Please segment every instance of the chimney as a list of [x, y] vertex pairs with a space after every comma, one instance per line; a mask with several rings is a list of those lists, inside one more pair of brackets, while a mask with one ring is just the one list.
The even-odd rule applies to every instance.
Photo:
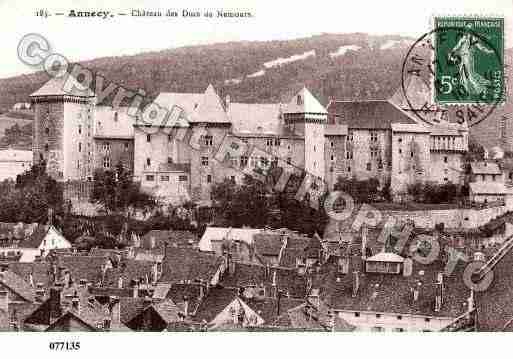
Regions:
[[74, 295], [71, 301], [71, 306], [72, 310], [74, 310], [79, 316], [80, 314], [80, 300], [78, 296], [76, 290], [74, 294]]
[[368, 232], [368, 228], [364, 223], [361, 228], [361, 242], [362, 240], [361, 246], [362, 244], [361, 253], [362, 259], [364, 260], [366, 259], [367, 241]]
[[232, 257], [230, 252], [227, 256], [228, 260], [228, 268], [229, 274], [233, 275], [235, 272], [235, 262]]
[[158, 268], [158, 264], [159, 263], [155, 262], [152, 267], [152, 281], [154, 284], [157, 283], [157, 282], [159, 278]]
[[188, 296], [184, 295], [183, 299], [184, 301], [184, 313], [186, 317], [189, 315], [189, 300]]
[[48, 225], [51, 226], [53, 225], [53, 210], [52, 208], [48, 208]]
[[203, 280], [200, 280], [199, 287], [200, 292], [199, 294], [199, 298], [200, 300], [204, 298], [205, 292]]
[[32, 288], [34, 288], [35, 287], [33, 275], [32, 271], [29, 275], [29, 283]]
[[71, 286], [71, 275], [69, 271], [67, 270], [66, 269], [64, 276], [64, 284], [65, 288], [70, 288]]
[[139, 296], [139, 284], [137, 280], [134, 284], [133, 289], [133, 298], [138, 298]]
[[0, 292], [0, 309], [4, 310], [6, 314], [7, 312], [8, 314], [9, 302], [8, 293], [7, 291], [4, 291]]
[[229, 94], [227, 94], [225, 98], [225, 104], [226, 112], [229, 113], [230, 111], [231, 99]]
[[359, 272], [357, 271], [355, 271], [353, 272], [354, 276], [353, 285], [353, 289], [352, 296], [353, 298], [357, 296], [359, 288], [360, 283]]
[[412, 288], [413, 300], [415, 302], [417, 302], [420, 296], [420, 292], [422, 284], [419, 280]]
[[123, 288], [123, 277], [121, 276], [119, 276], [118, 281], [118, 288], [121, 289]]
[[110, 296], [109, 299], [109, 306], [110, 322], [119, 324], [121, 322], [120, 315], [121, 314], [120, 301], [119, 297], [115, 296]]
[[413, 261], [412, 259], [408, 257], [407, 259], [406, 257], [403, 263], [403, 276], [405, 277], [409, 277], [412, 275], [413, 269]]
[[467, 311], [470, 312], [474, 309], [474, 291], [475, 290], [471, 289], [470, 295], [468, 299], [467, 300], [468, 308], [467, 306]]
[[49, 324], [53, 323], [53, 321], [57, 319], [62, 315], [61, 304], [61, 292], [59, 288], [50, 288], [49, 308], [50, 310], [50, 322]]

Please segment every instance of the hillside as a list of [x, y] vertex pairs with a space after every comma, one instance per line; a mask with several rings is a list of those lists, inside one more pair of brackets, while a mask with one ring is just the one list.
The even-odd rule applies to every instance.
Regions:
[[[325, 34], [296, 40], [256, 42], [235, 42], [178, 48], [129, 56], [98, 58], [81, 64], [101, 74], [109, 80], [132, 89], [144, 89], [151, 99], [163, 91], [192, 92], [203, 91], [211, 82], [222, 96], [230, 94], [232, 101], [247, 102], [270, 102], [287, 101], [298, 88], [305, 84], [326, 105], [330, 98], [343, 99], [364, 99], [387, 98], [400, 87], [402, 60], [414, 39], [397, 36], [378, 36], [357, 33], [353, 34]], [[0, 80], [0, 113], [12, 107], [14, 103], [27, 101], [28, 95], [38, 89], [48, 78], [43, 72]], [[495, 141], [497, 124], [494, 120], [484, 124], [487, 146]], [[507, 63], [512, 64], [513, 53], [510, 49], [507, 53]]]
[[[162, 91], [203, 91], [210, 82], [222, 93], [229, 93], [234, 101], [260, 102], [286, 100], [297, 87], [305, 84], [326, 103], [330, 97], [343, 98], [370, 98], [387, 96], [399, 86], [402, 58], [411, 40], [397, 36], [372, 36], [364, 34], [349, 34], [333, 35], [325, 34], [308, 38], [294, 40], [258, 42], [236, 42], [199, 46], [192, 46], [128, 56], [101, 58], [81, 63], [85, 66], [103, 75], [109, 80], [122, 84], [130, 88], [143, 88], [152, 97]], [[28, 95], [40, 87], [48, 78], [42, 73], [34, 73], [0, 80], [0, 110], [5, 110], [17, 102], [26, 101]]]

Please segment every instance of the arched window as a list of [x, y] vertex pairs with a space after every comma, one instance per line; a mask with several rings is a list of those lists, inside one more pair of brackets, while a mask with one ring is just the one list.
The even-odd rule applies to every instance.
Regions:
[[303, 101], [301, 95], [298, 95], [297, 98], [297, 105], [302, 105], [303, 103]]

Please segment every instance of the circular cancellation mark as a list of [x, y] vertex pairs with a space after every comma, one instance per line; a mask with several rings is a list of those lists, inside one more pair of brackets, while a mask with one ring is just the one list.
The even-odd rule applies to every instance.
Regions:
[[[401, 85], [404, 98], [409, 111], [415, 115], [418, 119], [428, 124], [432, 124], [441, 120], [452, 122], [467, 123], [469, 127], [476, 125], [489, 117], [504, 99], [505, 86], [504, 81], [504, 66], [502, 49], [498, 49], [482, 34], [464, 27], [441, 27], [424, 34], [409, 48], [402, 65]], [[458, 77], [462, 59], [457, 56], [444, 56], [437, 59], [436, 49], [437, 45], [435, 39], [442, 41], [455, 33], [460, 39], [465, 36], [473, 39], [471, 45], [478, 41], [484, 44], [490, 50], [490, 56], [494, 57], [495, 63], [500, 65], [501, 71], [500, 75], [502, 83], [500, 93], [489, 91], [494, 96], [486, 96], [482, 94], [471, 98], [462, 81]], [[444, 93], [449, 89], [446, 79], [439, 80], [437, 73], [443, 69], [447, 69], [454, 66], [454, 74], [449, 83], [455, 101], [438, 103], [437, 98], [437, 91]], [[412, 79], [424, 84], [430, 93], [429, 98], [418, 101], [419, 87], [410, 86]], [[485, 76], [488, 81], [487, 91], [493, 86], [493, 74], [486, 73]]]

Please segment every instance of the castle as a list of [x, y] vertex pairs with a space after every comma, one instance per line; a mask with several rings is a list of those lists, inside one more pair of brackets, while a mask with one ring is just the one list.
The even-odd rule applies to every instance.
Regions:
[[[135, 181], [139, 181], [143, 189], [151, 192], [164, 201], [209, 201], [212, 184], [227, 178], [239, 183], [244, 175], [244, 168], [280, 160], [324, 180], [328, 188], [332, 188], [338, 177], [363, 179], [377, 178], [382, 185], [389, 182], [393, 194], [405, 193], [408, 184], [423, 181], [463, 183], [462, 168], [463, 154], [468, 150], [468, 130], [466, 126], [441, 120], [426, 124], [418, 120], [397, 94], [390, 100], [358, 101], [331, 101], [325, 108], [305, 87], [296, 93], [288, 103], [252, 104], [231, 102], [229, 96], [222, 100], [211, 85], [202, 93], [160, 93], [154, 102], [164, 108], [181, 108], [181, 117], [186, 119], [184, 129], [175, 124], [149, 123], [128, 115], [127, 107], [114, 108], [97, 104], [95, 93], [89, 90], [64, 92], [62, 79], [53, 78], [31, 96], [35, 116], [33, 150], [34, 163], [44, 160], [51, 175], [59, 181], [90, 181], [96, 169], [113, 169], [119, 162], [132, 172]], [[237, 139], [255, 149], [248, 154], [230, 158], [230, 167], [216, 158], [216, 152], [227, 138]], [[186, 139], [176, 135], [176, 130], [186, 130], [193, 134]]]

